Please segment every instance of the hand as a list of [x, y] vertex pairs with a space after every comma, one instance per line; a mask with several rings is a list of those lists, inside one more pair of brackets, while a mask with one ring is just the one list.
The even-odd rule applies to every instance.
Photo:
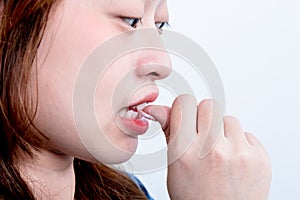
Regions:
[[[221, 133], [216, 133], [217, 129], [215, 130], [210, 126], [213, 114], [212, 108], [217, 107], [214, 101], [210, 100], [204, 100], [198, 106], [194, 98], [188, 95], [182, 95], [175, 100], [171, 109], [164, 106], [149, 106], [144, 110], [158, 119], [161, 124], [166, 136], [168, 144], [168, 158], [169, 162], [167, 182], [169, 195], [173, 199], [191, 200], [195, 199], [206, 200], [214, 199], [235, 200], [267, 200], [271, 179], [271, 164], [268, 156], [262, 145], [252, 134], [244, 132], [238, 120], [233, 117], [225, 116], [223, 122], [224, 124]], [[204, 157], [200, 156], [201, 147], [206, 146], [214, 146], [210, 137], [216, 139], [215, 135], [220, 135], [213, 149]]]

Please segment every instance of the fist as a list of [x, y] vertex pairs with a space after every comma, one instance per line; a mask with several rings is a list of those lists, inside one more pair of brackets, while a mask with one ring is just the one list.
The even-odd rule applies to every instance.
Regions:
[[206, 200], [213, 199], [236, 200], [267, 200], [271, 179], [271, 162], [262, 144], [250, 133], [244, 132], [239, 122], [236, 118], [229, 116], [221, 117], [217, 103], [212, 100], [204, 100], [198, 105], [193, 97], [188, 95], [182, 95], [175, 100], [171, 108], [163, 106], [149, 106], [144, 110], [154, 116], [160, 123], [165, 133], [168, 145], [168, 175], [167, 179], [168, 191], [171, 199], [193, 200], [194, 199]]

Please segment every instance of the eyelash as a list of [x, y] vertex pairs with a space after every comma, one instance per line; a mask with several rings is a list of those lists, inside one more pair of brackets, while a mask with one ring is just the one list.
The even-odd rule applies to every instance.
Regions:
[[[126, 17], [122, 17], [122, 20], [126, 23], [133, 28], [136, 28], [138, 23], [140, 23], [138, 22], [142, 23], [141, 20], [141, 18]], [[170, 26], [168, 22], [156, 22], [155, 25], [156, 25], [157, 29], [162, 30], [166, 27]]]
[[141, 18], [137, 18], [127, 17], [122, 17], [122, 20], [126, 23], [133, 28], [137, 28], [136, 27], [139, 22], [141, 23]]
[[165, 27], [169, 27], [171, 25], [167, 22], [156, 22], [156, 24], [155, 22], [156, 26], [159, 30], [163, 30]]

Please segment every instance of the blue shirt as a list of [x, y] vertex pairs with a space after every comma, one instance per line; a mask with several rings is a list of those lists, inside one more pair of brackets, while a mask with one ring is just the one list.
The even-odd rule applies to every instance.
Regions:
[[133, 175], [129, 173], [128, 172], [129, 177], [136, 183], [139, 188], [146, 196], [148, 200], [153, 200], [155, 199], [151, 197], [151, 196], [145, 187], [139, 179]]

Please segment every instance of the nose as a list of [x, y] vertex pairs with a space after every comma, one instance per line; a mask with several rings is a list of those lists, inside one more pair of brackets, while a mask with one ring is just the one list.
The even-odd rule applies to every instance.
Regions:
[[170, 75], [172, 68], [172, 64], [171, 59], [169, 54], [166, 50], [160, 49], [149, 49], [145, 50], [142, 50], [139, 54], [139, 56], [136, 63], [136, 68], [137, 76], [140, 77], [145, 78], [149, 78], [153, 80], [156, 80], [163, 79]]

